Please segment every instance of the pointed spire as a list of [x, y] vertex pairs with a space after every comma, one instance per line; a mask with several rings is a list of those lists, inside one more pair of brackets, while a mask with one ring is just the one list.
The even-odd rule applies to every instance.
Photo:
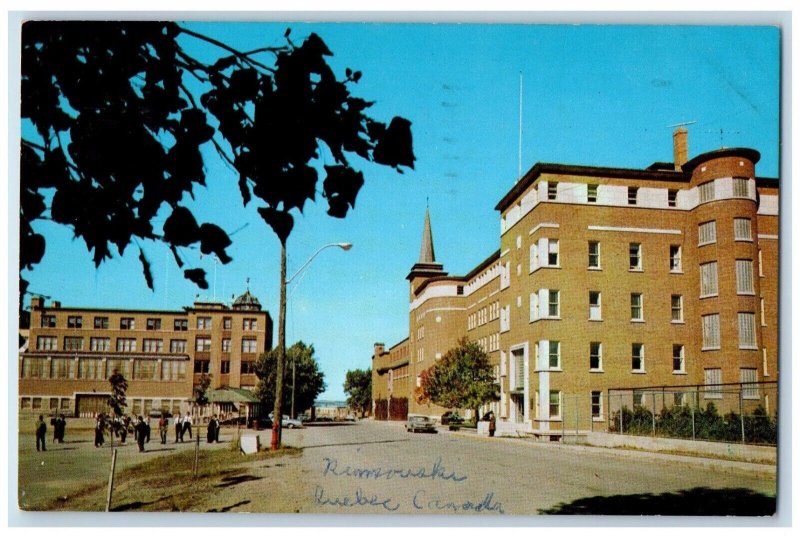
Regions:
[[418, 263], [435, 263], [435, 257], [430, 220], [429, 209], [427, 206], [426, 211], [421, 246], [419, 259]]

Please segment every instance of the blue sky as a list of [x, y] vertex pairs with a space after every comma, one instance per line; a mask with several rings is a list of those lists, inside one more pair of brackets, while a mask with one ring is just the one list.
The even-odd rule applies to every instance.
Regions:
[[[354, 209], [344, 221], [327, 217], [325, 200], [307, 206], [288, 242], [288, 273], [293, 274], [320, 245], [346, 240], [355, 246], [347, 253], [334, 248], [322, 253], [290, 288], [287, 319], [287, 344], [299, 340], [314, 344], [329, 387], [322, 398], [343, 399], [342, 383], [347, 369], [368, 368], [374, 341], [392, 345], [406, 336], [408, 328], [408, 289], [405, 277], [418, 256], [426, 199], [430, 207], [437, 258], [451, 274], [465, 274], [499, 246], [499, 217], [493, 206], [514, 185], [518, 166], [519, 72], [523, 72], [523, 173], [537, 161], [642, 168], [656, 161], [672, 161], [672, 125], [689, 120], [689, 156], [721, 147], [743, 146], [757, 149], [763, 157], [757, 167], [759, 176], [777, 177], [779, 168], [779, 30], [771, 27], [486, 25], [464, 24], [378, 24], [194, 23], [189, 26], [243, 50], [283, 43], [283, 31], [290, 26], [295, 42], [313, 31], [319, 34], [335, 54], [330, 63], [342, 76], [347, 66], [364, 73], [353, 93], [375, 102], [370, 115], [385, 121], [398, 114], [411, 120], [418, 166], [403, 174], [361, 162], [366, 180]], [[213, 151], [205, 151], [208, 188], [196, 190], [192, 207], [201, 220], [212, 220], [233, 234], [232, 263], [215, 267], [212, 259], [186, 249], [189, 265], [205, 267], [211, 289], [199, 290], [183, 278], [164, 248], [151, 244], [143, 245], [154, 267], [155, 293], [146, 287], [134, 247], [96, 270], [82, 242], [73, 239], [70, 231], [42, 222], [36, 228], [47, 238], [47, 255], [34, 271], [26, 273], [32, 291], [50, 296], [65, 305], [146, 309], [177, 309], [191, 304], [198, 292], [205, 299], [227, 300], [243, 292], [248, 277], [251, 289], [277, 321], [279, 242], [251, 205], [243, 209], [233, 172], [220, 163]], [[184, 45], [197, 55], [215, 52], [186, 39]]]

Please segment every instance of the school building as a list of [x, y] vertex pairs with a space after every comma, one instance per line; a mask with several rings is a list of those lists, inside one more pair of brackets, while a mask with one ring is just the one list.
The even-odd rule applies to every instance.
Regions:
[[96, 309], [63, 306], [56, 300], [47, 305], [42, 297], [32, 297], [27, 343], [19, 353], [19, 408], [21, 413], [45, 414], [62, 413], [68, 416], [92, 417], [101, 412], [109, 412], [107, 400], [110, 395], [109, 377], [116, 371], [124, 375], [128, 383], [127, 412], [134, 415], [146, 415], [164, 410], [174, 414], [199, 413], [208, 414], [212, 409], [197, 410], [193, 404], [193, 390], [204, 373], [212, 377], [208, 394], [214, 413], [250, 415], [259, 401], [251, 394], [257, 383], [255, 364], [259, 354], [271, 348], [272, 340], [272, 319], [248, 290], [229, 305], [217, 302], [196, 302], [190, 307], [172, 311]]
[[[407, 276], [410, 285], [408, 338], [390, 348], [376, 343], [372, 358], [374, 411], [384, 406], [438, 418], [446, 409], [417, 403], [413, 394], [421, 374], [463, 337], [479, 343], [489, 355], [500, 390], [500, 401], [488, 406], [498, 416], [498, 430], [543, 433], [563, 428], [567, 420], [584, 430], [607, 427], [611, 411], [626, 406], [706, 405], [709, 400], [721, 408], [761, 405], [774, 414], [777, 403], [776, 384], [778, 373], [778, 241], [779, 180], [755, 175], [760, 153], [748, 148], [724, 148], [688, 158], [688, 130], [679, 127], [673, 134], [674, 160], [634, 169], [537, 162], [499, 201], [499, 245], [475, 246], [493, 253], [465, 276], [449, 275], [435, 257], [430, 216], [426, 211], [420, 256]], [[386, 418], [403, 419], [402, 413], [385, 413]], [[728, 387], [739, 396], [728, 402]]]

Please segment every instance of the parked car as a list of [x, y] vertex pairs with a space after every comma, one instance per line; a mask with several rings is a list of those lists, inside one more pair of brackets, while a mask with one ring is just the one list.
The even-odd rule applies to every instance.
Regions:
[[[301, 420], [297, 419], [293, 419], [286, 415], [282, 415], [281, 426], [284, 428], [292, 429], [297, 428], [303, 428]], [[270, 421], [274, 416], [274, 412], [269, 414]]]
[[409, 416], [406, 425], [406, 430], [409, 432], [430, 432], [437, 433], [435, 422], [426, 416]]
[[462, 424], [464, 421], [464, 419], [458, 415], [457, 411], [446, 411], [441, 417], [441, 425], [456, 424]]
[[351, 422], [355, 422], [357, 419], [355, 414], [351, 413], [349, 414], [347, 414], [345, 418], [345, 421]]

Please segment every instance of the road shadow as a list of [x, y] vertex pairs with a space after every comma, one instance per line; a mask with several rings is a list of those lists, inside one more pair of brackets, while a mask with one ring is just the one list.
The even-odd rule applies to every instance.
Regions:
[[372, 444], [380, 444], [402, 442], [406, 442], [410, 439], [397, 439], [395, 440], [365, 441], [357, 442], [335, 443], [320, 445], [316, 445], [302, 446], [303, 449], [322, 448], [345, 446], [358, 446]]
[[548, 509], [540, 509], [538, 514], [557, 515], [652, 515], [675, 516], [770, 516], [776, 513], [776, 498], [744, 488], [724, 488], [716, 489], [699, 487], [688, 490], [658, 494], [645, 493], [641, 494], [587, 497], [567, 503], [562, 503]]
[[232, 509], [241, 506], [249, 504], [252, 501], [248, 500], [244, 500], [237, 503], [222, 508], [218, 510], [216, 509], [211, 509], [206, 512], [213, 513], [217, 513], [228, 512]]
[[157, 503], [163, 501], [170, 499], [173, 495], [169, 495], [148, 502], [139, 501], [135, 501], [130, 503], [123, 504], [115, 507], [112, 507], [110, 511], [115, 512], [120, 512], [124, 511], [137, 510], [143, 507]]
[[353, 422], [310, 422], [308, 423], [303, 423], [303, 427], [331, 427], [354, 426], [357, 424]]
[[146, 453], [165, 452], [169, 452], [174, 451], [177, 449], [175, 448], [160, 448], [158, 449], [146, 449], [145, 452]]

